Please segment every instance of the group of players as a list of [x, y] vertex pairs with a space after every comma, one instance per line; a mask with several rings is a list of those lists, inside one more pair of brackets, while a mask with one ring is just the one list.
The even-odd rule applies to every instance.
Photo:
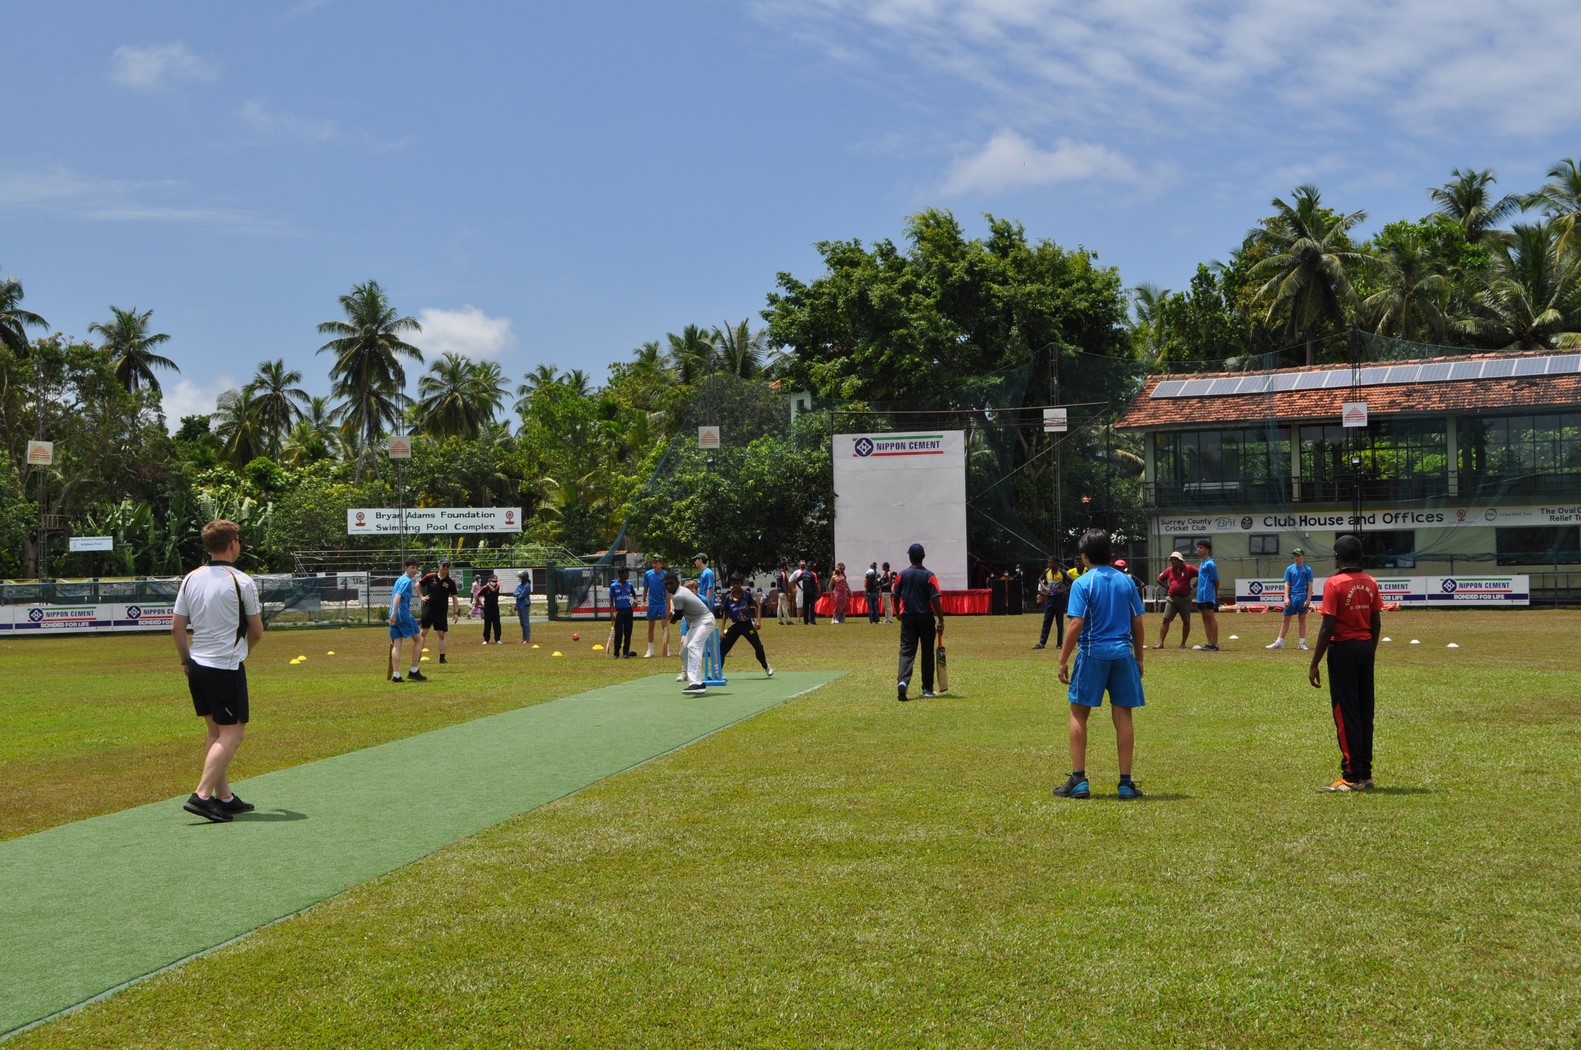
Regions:
[[[1134, 746], [1133, 710], [1145, 704], [1142, 682], [1146, 644], [1141, 593], [1134, 579], [1122, 571], [1124, 562], [1112, 562], [1109, 533], [1094, 529], [1082, 537], [1080, 551], [1086, 570], [1068, 581], [1068, 617], [1059, 658], [1059, 679], [1069, 685], [1070, 720], [1067, 732], [1073, 772], [1053, 793], [1060, 798], [1089, 798], [1091, 791], [1086, 765], [1088, 715], [1109, 696], [1117, 741], [1119, 776], [1118, 797], [1126, 800], [1142, 797], [1131, 777]], [[1373, 790], [1374, 665], [1381, 634], [1382, 597], [1376, 581], [1364, 570], [1362, 544], [1356, 536], [1342, 534], [1333, 545], [1336, 571], [1325, 579], [1320, 609], [1322, 620], [1307, 671], [1313, 688], [1321, 687], [1321, 663], [1327, 657], [1331, 706], [1341, 758], [1340, 776], [1322, 790], [1339, 793]], [[1300, 649], [1306, 649], [1305, 618], [1313, 576], [1300, 549], [1287, 576], [1287, 606], [1278, 639], [1266, 648], [1282, 649], [1293, 616], [1300, 619]], [[1208, 619], [1216, 611], [1217, 573], [1211, 558], [1211, 542], [1202, 541], [1197, 548], [1204, 561], [1197, 578], [1211, 573], [1212, 591], [1206, 601], [1199, 581], [1197, 604], [1209, 633], [1209, 643], [1198, 648], [1216, 651], [1216, 621]], [[1170, 613], [1167, 609], [1165, 625], [1155, 649], [1162, 647]]]

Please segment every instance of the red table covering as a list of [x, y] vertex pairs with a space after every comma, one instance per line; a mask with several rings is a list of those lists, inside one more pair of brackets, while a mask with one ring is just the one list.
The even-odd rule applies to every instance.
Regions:
[[[941, 604], [946, 615], [986, 615], [989, 611], [991, 590], [987, 589], [942, 591]], [[848, 616], [853, 617], [866, 617], [868, 612], [865, 591], [854, 591], [851, 598]], [[816, 613], [823, 618], [833, 614], [833, 597], [826, 592], [815, 603]], [[765, 610], [765, 616], [773, 615], [772, 610]]]

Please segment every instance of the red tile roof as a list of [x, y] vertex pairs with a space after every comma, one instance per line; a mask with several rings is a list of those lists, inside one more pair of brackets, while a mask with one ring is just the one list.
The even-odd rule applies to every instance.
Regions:
[[[1158, 429], [1199, 428], [1231, 423], [1260, 422], [1273, 418], [1283, 421], [1338, 421], [1344, 403], [1358, 399], [1367, 403], [1369, 416], [1410, 416], [1581, 407], [1581, 374], [1571, 374], [1353, 387], [1278, 392], [1159, 398], [1151, 396], [1161, 382], [1218, 378], [1245, 378], [1249, 372], [1216, 372], [1150, 376], [1116, 422], [1119, 428]], [[1401, 365], [1549, 356], [1553, 353], [1495, 353], [1368, 363], [1362, 367], [1377, 364]], [[1350, 370], [1349, 364], [1268, 370], [1267, 375]]]

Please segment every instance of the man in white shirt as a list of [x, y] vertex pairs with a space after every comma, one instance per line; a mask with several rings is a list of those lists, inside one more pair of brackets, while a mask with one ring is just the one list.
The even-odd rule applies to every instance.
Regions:
[[688, 683], [682, 692], [692, 695], [707, 693], [702, 670], [704, 648], [714, 631], [715, 619], [709, 606], [691, 590], [681, 587], [677, 576], [671, 572], [665, 576], [664, 587], [671, 597], [673, 611], [671, 619], [687, 618], [688, 628], [682, 642], [683, 673]]
[[173, 609], [172, 633], [196, 714], [205, 719], [207, 730], [206, 756], [199, 784], [182, 808], [213, 822], [228, 822], [237, 814], [255, 809], [230, 791], [227, 768], [241, 742], [250, 715], [244, 661], [251, 647], [264, 635], [260, 602], [254, 581], [233, 567], [241, 548], [238, 525], [220, 518], [205, 525], [201, 535], [211, 563], [188, 574], [181, 584]]

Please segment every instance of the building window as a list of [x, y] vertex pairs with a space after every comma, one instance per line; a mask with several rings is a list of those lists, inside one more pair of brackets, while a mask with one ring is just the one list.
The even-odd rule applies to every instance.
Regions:
[[1249, 555], [1277, 555], [1279, 551], [1279, 534], [1254, 534], [1249, 536]]
[[1288, 427], [1269, 426], [1226, 430], [1159, 432], [1154, 435], [1155, 477], [1164, 492], [1175, 491], [1191, 496], [1201, 495], [1210, 496], [1233, 493], [1255, 497], [1283, 494], [1289, 471], [1290, 432]]
[[1172, 550], [1180, 553], [1189, 560], [1196, 558], [1196, 548], [1199, 541], [1206, 540], [1212, 541], [1209, 537], [1176, 536], [1173, 541]]
[[1399, 531], [1367, 531], [1359, 534], [1363, 547], [1366, 567], [1382, 569], [1409, 569], [1415, 566], [1414, 530]]
[[1543, 527], [1495, 528], [1497, 563], [1501, 565], [1581, 564], [1581, 526], [1541, 526]]

